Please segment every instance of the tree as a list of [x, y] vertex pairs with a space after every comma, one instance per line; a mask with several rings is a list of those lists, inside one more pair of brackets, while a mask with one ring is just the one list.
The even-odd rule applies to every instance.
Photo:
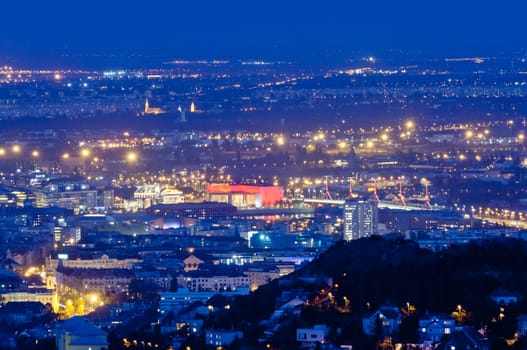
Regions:
[[156, 303], [159, 298], [159, 286], [152, 282], [146, 280], [140, 279], [134, 279], [130, 282], [129, 289], [129, 294], [131, 298], [139, 301], [143, 303]]

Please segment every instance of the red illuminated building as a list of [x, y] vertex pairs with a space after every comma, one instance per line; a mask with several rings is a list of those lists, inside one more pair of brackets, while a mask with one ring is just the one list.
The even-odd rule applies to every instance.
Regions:
[[253, 185], [231, 184], [210, 184], [207, 189], [209, 200], [228, 203], [240, 208], [253, 207], [257, 208], [262, 207], [275, 205], [283, 200], [283, 188], [280, 186], [261, 186]]

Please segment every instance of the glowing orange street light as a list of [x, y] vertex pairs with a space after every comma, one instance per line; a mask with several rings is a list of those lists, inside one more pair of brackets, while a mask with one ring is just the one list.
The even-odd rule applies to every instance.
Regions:
[[91, 153], [89, 149], [85, 148], [83, 149], [82, 149], [80, 153], [82, 157], [86, 158], [90, 156], [90, 152]]
[[128, 162], [132, 162], [132, 163], [137, 161], [138, 160], [138, 156], [137, 153], [133, 152], [129, 152], [126, 157], [126, 158]]

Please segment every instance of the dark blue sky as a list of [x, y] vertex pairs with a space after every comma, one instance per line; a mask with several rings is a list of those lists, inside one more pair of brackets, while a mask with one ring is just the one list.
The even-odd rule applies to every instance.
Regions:
[[482, 54], [521, 49], [526, 46], [527, 26], [523, 21], [527, 11], [527, 1], [519, 0], [456, 0], [380, 0], [348, 1], [246, 0], [195, 0], [191, 1], [169, 0], [14, 0], [3, 1], [0, 16], [0, 55], [55, 53], [65, 51], [80, 53], [122, 53], [135, 52], [168, 54], [184, 57], [282, 56], [295, 57], [316, 55], [322, 52], [341, 50], [346, 53], [358, 50], [378, 52], [390, 49], [402, 49], [423, 50], [448, 54], [478, 53]]

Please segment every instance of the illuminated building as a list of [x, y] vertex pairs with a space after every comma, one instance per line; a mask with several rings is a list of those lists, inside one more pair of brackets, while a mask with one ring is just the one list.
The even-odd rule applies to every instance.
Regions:
[[191, 291], [211, 291], [218, 292], [235, 290], [240, 287], [244, 287], [246, 288], [250, 287], [250, 278], [242, 273], [216, 272], [216, 273], [208, 271], [204, 272], [198, 271], [191, 271], [181, 275], [177, 279], [178, 286], [189, 289]]
[[68, 259], [68, 256], [61, 256], [59, 253], [59, 259], [46, 258], [46, 264], [50, 271], [54, 271], [58, 266], [60, 258], [63, 267], [67, 268], [84, 269], [132, 269], [133, 266], [142, 262], [144, 260], [138, 259], [119, 259], [111, 258], [107, 255], [102, 255], [100, 259], [95, 258], [93, 259]]
[[143, 208], [148, 208], [152, 205], [157, 204], [175, 204], [184, 202], [184, 196], [182, 192], [173, 188], [169, 186], [161, 186], [158, 184], [148, 184], [140, 187], [134, 192], [134, 199], [143, 200]]
[[192, 253], [190, 256], [183, 260], [184, 266], [185, 264], [184, 270], [185, 272], [198, 270], [199, 266], [200, 265], [204, 263], [205, 262], [194, 255]]
[[231, 204], [239, 208], [255, 207], [257, 208], [274, 205], [280, 203], [283, 199], [284, 193], [282, 186], [261, 186], [253, 185], [231, 184], [210, 184], [207, 189], [209, 200], [227, 203]]
[[378, 219], [378, 212], [377, 203], [371, 200], [347, 200], [344, 205], [343, 214], [344, 223], [343, 230], [343, 239], [347, 241], [373, 235], [377, 233]]
[[217, 348], [221, 348], [224, 346], [229, 346], [237, 339], [243, 339], [243, 332], [239, 331], [231, 330], [222, 330], [210, 329], [205, 331], [205, 340], [207, 345], [213, 346]]
[[287, 275], [290, 273], [294, 272], [295, 269], [293, 264], [288, 265], [282, 264], [283, 265], [271, 264], [264, 265], [262, 264], [258, 264], [253, 267], [249, 267], [244, 273], [248, 276], [250, 281], [251, 291], [255, 290], [259, 287], [268, 283], [273, 280]]
[[192, 291], [188, 288], [178, 287], [177, 292], [161, 292], [160, 295], [159, 309], [161, 314], [165, 314], [171, 311], [178, 311], [183, 309], [196, 301], [200, 301], [204, 303], [213, 296], [217, 294], [227, 297], [231, 297], [237, 295], [247, 295], [250, 291], [248, 287], [239, 287], [234, 290], [221, 291], [217, 292], [208, 290], [196, 291]]
[[112, 293], [127, 293], [130, 282], [137, 276], [131, 270], [125, 269], [85, 269], [65, 268], [59, 266], [55, 274], [57, 291], [59, 292], [74, 291], [81, 293], [90, 293], [97, 292], [106, 295]]
[[300, 328], [296, 330], [296, 340], [301, 343], [301, 348], [316, 348], [316, 345], [322, 343], [322, 344], [326, 342], [326, 338], [329, 332], [329, 328], [324, 325], [316, 325], [312, 328]]
[[81, 237], [81, 227], [67, 227], [55, 226], [53, 231], [55, 244], [56, 243], [63, 246], [73, 245], [80, 241]]
[[316, 248], [329, 247], [332, 243], [332, 238], [328, 236], [307, 232], [297, 234], [289, 233], [258, 231], [254, 231], [249, 235], [248, 244], [249, 248], [258, 249], [293, 249], [301, 247], [304, 248]]
[[454, 331], [455, 327], [455, 319], [449, 315], [433, 315], [431, 316], [425, 316], [419, 319], [419, 334], [422, 341], [431, 343], [435, 343], [440, 342], [442, 338], [446, 335], [450, 335]]
[[362, 325], [363, 333], [367, 335], [374, 335], [378, 328], [379, 320], [381, 321], [381, 325], [380, 330], [384, 336], [390, 335], [397, 331], [402, 321], [402, 316], [400, 310], [396, 307], [385, 305], [387, 306], [382, 306], [377, 310], [371, 311], [366, 314], [362, 319]]
[[40, 207], [38, 208], [53, 206], [70, 209], [78, 211], [84, 211], [90, 209], [101, 209], [113, 206], [114, 195], [112, 189], [104, 189], [98, 190], [85, 183], [63, 183], [61, 184], [49, 184], [40, 189], [35, 190], [35, 207]]
[[237, 214], [237, 208], [234, 206], [226, 203], [210, 202], [203, 202], [201, 203], [190, 203], [168, 204], [158, 204], [149, 208], [150, 212], [156, 215], [171, 216], [180, 218], [184, 217], [200, 219], [205, 219], [223, 217], [231, 217]]
[[4, 303], [13, 302], [39, 302], [44, 305], [48, 304], [52, 306], [54, 311], [57, 312], [58, 310], [58, 297], [57, 293], [52, 290], [48, 289], [42, 289], [39, 288], [35, 289], [21, 290], [13, 291], [9, 291], [3, 292], [0, 296]]
[[0, 187], [0, 207], [24, 207], [35, 201], [35, 197], [31, 191], [21, 188], [16, 187], [14, 188]]
[[150, 107], [150, 105], [148, 99], [149, 98], [146, 98], [144, 108], [144, 114], [146, 115], [150, 114], [152, 115], [156, 115], [165, 113], [165, 110], [161, 108], [157, 107]]
[[190, 106], [190, 112], [193, 113], [196, 111], [194, 102], [192, 102]]

